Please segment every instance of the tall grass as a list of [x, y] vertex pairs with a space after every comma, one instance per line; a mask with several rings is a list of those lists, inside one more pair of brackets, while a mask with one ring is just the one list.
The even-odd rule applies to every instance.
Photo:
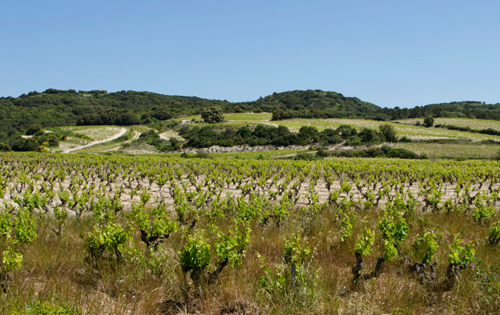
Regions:
[[[343, 243], [339, 239], [339, 225], [331, 218], [336, 208], [323, 208], [314, 220], [308, 220], [297, 208], [280, 228], [273, 224], [263, 226], [256, 222], [252, 225], [252, 239], [242, 265], [225, 269], [216, 283], [212, 285], [204, 284], [185, 299], [182, 274], [179, 270], [178, 253], [183, 237], [174, 234], [160, 249], [164, 259], [160, 271], [154, 272], [147, 265], [129, 258], [117, 265], [106, 265], [97, 272], [86, 263], [87, 254], [85, 236], [94, 222], [89, 218], [79, 221], [70, 218], [60, 239], [51, 231], [52, 219], [48, 218], [40, 221], [38, 238], [23, 249], [24, 263], [21, 269], [12, 274], [5, 293], [0, 294], [0, 314], [9, 314], [39, 301], [66, 301], [85, 314], [490, 314], [500, 312], [500, 289], [493, 287], [485, 291], [476, 275], [479, 271], [469, 268], [464, 272], [458, 285], [450, 291], [431, 290], [420, 283], [415, 275], [406, 268], [402, 257], [386, 264], [381, 275], [353, 286], [350, 270], [355, 263], [354, 244], [361, 229], [359, 224], [355, 224], [353, 236]], [[411, 231], [401, 250], [409, 253], [412, 239], [425, 228], [439, 230], [437, 261], [437, 282], [444, 281], [446, 272], [448, 247], [456, 233], [461, 233], [464, 239], [473, 241], [483, 270], [493, 270], [498, 276], [500, 261], [499, 249], [489, 246], [486, 241], [487, 231], [477, 223], [455, 214], [417, 214], [409, 219]], [[268, 266], [277, 266], [283, 263], [283, 248], [285, 237], [301, 230], [306, 241], [313, 250], [313, 254], [307, 265], [310, 276], [315, 275], [316, 290], [313, 296], [308, 298], [294, 293], [266, 295], [258, 280], [265, 274], [260, 256], [264, 257]], [[366, 225], [375, 227], [380, 213], [378, 209], [356, 211], [357, 218], [364, 218]], [[375, 246], [373, 254], [365, 259], [367, 270], [372, 270], [383, 249]], [[141, 245], [139, 233], [133, 232], [134, 242], [141, 252], [146, 250]]]

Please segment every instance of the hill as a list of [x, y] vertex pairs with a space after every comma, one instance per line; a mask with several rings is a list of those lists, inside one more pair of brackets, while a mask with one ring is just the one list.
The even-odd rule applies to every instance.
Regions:
[[5, 142], [22, 134], [34, 123], [43, 127], [71, 125], [124, 125], [147, 124], [154, 120], [165, 120], [187, 115], [199, 114], [203, 108], [211, 106], [220, 106], [224, 112], [243, 112], [247, 111], [264, 112], [282, 111], [288, 115], [299, 115], [307, 117], [314, 117], [324, 113], [338, 117], [364, 117], [369, 113], [375, 112], [379, 107], [355, 98], [348, 98], [335, 92], [311, 91], [294, 91], [274, 94], [252, 102], [233, 103], [225, 101], [183, 96], [171, 96], [148, 92], [122, 91], [111, 93], [102, 90], [84, 91], [49, 89], [41, 93], [35, 91], [16, 97], [0, 97], [0, 142]]
[[0, 97], [0, 124], [4, 132], [14, 132], [24, 130], [31, 124], [35, 123], [42, 126], [83, 125], [94, 125], [109, 124], [130, 125], [147, 122], [152, 118], [163, 120], [187, 114], [197, 114], [204, 106], [219, 106], [225, 109], [231, 104], [225, 101], [209, 100], [195, 97], [171, 96], [148, 92], [122, 91], [111, 93], [102, 90], [84, 91], [47, 89], [44, 93], [32, 92], [16, 97]]
[[238, 107], [244, 107], [257, 108], [264, 112], [273, 112], [273, 120], [277, 120], [295, 118], [366, 118], [375, 117], [380, 108], [374, 104], [362, 101], [354, 97], [346, 97], [339, 93], [319, 90], [297, 90], [281, 93], [274, 93], [271, 95], [257, 100], [253, 102], [240, 103], [234, 104]]
[[413, 108], [398, 108], [398, 107], [390, 109], [388, 108], [380, 109], [378, 114], [388, 120], [415, 118], [419, 118], [429, 116], [444, 118], [470, 118], [494, 120], [500, 120], [500, 103], [492, 104], [485, 104], [484, 102], [470, 101], [463, 101], [459, 102], [455, 102], [432, 104], [421, 106], [417, 106]]
[[0, 143], [12, 144], [34, 124], [46, 127], [77, 125], [126, 125], [148, 124], [157, 120], [164, 120], [198, 114], [206, 107], [217, 106], [227, 113], [256, 112], [273, 112], [272, 120], [280, 120], [294, 118], [353, 118], [379, 120], [389, 120], [418, 118], [431, 115], [435, 117], [453, 117], [484, 118], [500, 120], [500, 104], [487, 104], [471, 101], [434, 104], [409, 109], [403, 108], [383, 108], [355, 97], [346, 97], [339, 93], [319, 90], [298, 90], [272, 94], [254, 101], [233, 103], [223, 100], [213, 100], [196, 97], [172, 96], [148, 92], [122, 91], [112, 93], [102, 90], [83, 91], [48, 89], [41, 93], [35, 91], [16, 97], [0, 97]]

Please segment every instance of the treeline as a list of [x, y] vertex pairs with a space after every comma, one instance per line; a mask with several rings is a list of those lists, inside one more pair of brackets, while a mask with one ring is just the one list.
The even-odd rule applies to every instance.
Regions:
[[356, 98], [349, 98], [333, 92], [316, 91], [295, 91], [282, 93], [274, 95], [253, 102], [265, 106], [272, 104], [272, 120], [280, 120], [298, 118], [357, 118], [384, 121], [414, 118], [420, 118], [430, 116], [437, 118], [444, 118], [448, 117], [461, 118], [470, 118], [500, 120], [500, 103], [492, 104], [486, 104], [482, 102], [470, 101], [444, 103], [421, 106], [417, 106], [413, 108], [382, 108], [370, 103], [364, 102]]
[[241, 145], [257, 146], [262, 145], [284, 146], [299, 145], [334, 145], [344, 142], [348, 145], [355, 145], [372, 144], [386, 142], [396, 142], [399, 140], [393, 127], [389, 125], [385, 124], [379, 127], [379, 130], [369, 128], [365, 128], [359, 131], [354, 127], [347, 125], [340, 126], [336, 129], [328, 128], [322, 131], [318, 131], [315, 127], [305, 126], [301, 127], [298, 133], [293, 133], [285, 126], [278, 126], [258, 125], [254, 127], [244, 126], [239, 128], [232, 126], [208, 126], [202, 127], [185, 125], [179, 128], [179, 134], [186, 139], [183, 147], [198, 148], [204, 148], [216, 145], [226, 147]]
[[82, 117], [77, 121], [76, 125], [118, 125], [127, 126], [140, 124], [141, 120], [131, 111], [126, 109], [120, 109], [110, 108], [112, 109], [103, 110], [99, 113], [82, 115]]
[[137, 141], [153, 145], [159, 152], [177, 151], [183, 148], [207, 148], [213, 146], [231, 147], [240, 145], [259, 146], [269, 145], [274, 146], [289, 146], [296, 145], [307, 146], [312, 145], [327, 146], [341, 143], [354, 146], [369, 144], [378, 144], [386, 142], [411, 141], [405, 137], [398, 139], [394, 127], [387, 124], [381, 124], [378, 129], [364, 128], [360, 131], [349, 125], [342, 125], [335, 129], [328, 128], [320, 132], [316, 127], [305, 126], [301, 127], [298, 133], [291, 132], [286, 126], [274, 126], [262, 125], [241, 127], [222, 125], [201, 127], [185, 125], [176, 128], [180, 135], [185, 139], [183, 142], [175, 138], [170, 138], [169, 140], [161, 139], [157, 133], [153, 130], [143, 133]]
[[381, 120], [392, 120], [414, 118], [420, 118], [430, 116], [437, 118], [471, 118], [495, 120], [500, 120], [500, 103], [492, 104], [486, 104], [482, 102], [470, 101], [466, 101], [462, 102], [452, 102], [448, 103], [432, 104], [424, 106], [417, 106], [413, 108], [380, 108], [377, 112], [377, 118]]

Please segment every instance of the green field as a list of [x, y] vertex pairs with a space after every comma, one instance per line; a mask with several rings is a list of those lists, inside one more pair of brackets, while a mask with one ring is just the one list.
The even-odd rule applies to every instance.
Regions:
[[[359, 129], [364, 128], [370, 128], [377, 129], [379, 125], [388, 123], [394, 127], [400, 136], [406, 136], [413, 139], [427, 139], [448, 138], [480, 140], [500, 140], [500, 136], [487, 135], [436, 128], [427, 128], [423, 126], [416, 126], [410, 120], [401, 122], [408, 122], [408, 125], [394, 122], [382, 122], [370, 120], [358, 119], [295, 119], [275, 121], [271, 121], [271, 113], [239, 113], [235, 114], [224, 114], [226, 121], [222, 124], [231, 125], [241, 125], [262, 123], [276, 125], [282, 125], [287, 127], [293, 131], [297, 131], [303, 126], [311, 126], [315, 127], [319, 130], [330, 128], [334, 129], [342, 125], [347, 124]], [[456, 120], [458, 126], [469, 126], [472, 128], [492, 128], [500, 131], [500, 122], [471, 119], [436, 119], [436, 124], [440, 123], [453, 124]], [[197, 120], [201, 120], [201, 115], [185, 117], [184, 119], [189, 120], [193, 119]]]
[[407, 149], [418, 154], [425, 154], [430, 158], [454, 158], [477, 159], [491, 159], [500, 149], [500, 145], [474, 144], [466, 144], [430, 143], [413, 142], [409, 143], [397, 143], [393, 145], [394, 147]]
[[[459, 126], [460, 127], [468, 127], [472, 129], [486, 129], [491, 128], [496, 130], [500, 130], [500, 121], [490, 120], [477, 119], [465, 118], [434, 118], [434, 124]], [[424, 119], [407, 119], [405, 120], [398, 120], [397, 122], [414, 125], [418, 120], [422, 124]]]

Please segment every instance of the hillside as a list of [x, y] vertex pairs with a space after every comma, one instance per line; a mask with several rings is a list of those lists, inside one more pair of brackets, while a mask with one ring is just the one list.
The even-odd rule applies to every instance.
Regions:
[[296, 118], [365, 118], [374, 117], [375, 113], [380, 110], [380, 107], [353, 97], [346, 97], [339, 93], [317, 90], [308, 90], [306, 91], [297, 90], [281, 93], [274, 93], [271, 95], [252, 102], [234, 104], [237, 106], [254, 108], [258, 108], [262, 111], [267, 112], [273, 112], [273, 120]]
[[297, 91], [277, 93], [253, 102], [233, 103], [226, 101], [205, 99], [196, 97], [176, 96], [171, 96], [148, 92], [122, 91], [111, 93], [102, 90], [84, 91], [49, 89], [41, 93], [35, 91], [16, 97], [0, 97], [0, 142], [8, 142], [22, 134], [33, 124], [37, 124], [43, 127], [71, 125], [126, 125], [147, 124], [154, 120], [164, 120], [187, 115], [199, 114], [203, 108], [210, 106], [220, 106], [224, 112], [236, 112], [253, 111], [257, 112], [281, 110], [287, 113], [293, 111], [309, 117], [309, 112], [318, 114], [324, 112], [337, 117], [364, 117], [369, 113], [374, 112], [379, 108], [372, 104], [363, 102], [356, 98], [347, 98], [335, 92], [311, 91]]
[[36, 124], [45, 127], [76, 125], [125, 125], [148, 124], [156, 120], [164, 120], [198, 114], [205, 108], [211, 106], [219, 106], [225, 113], [260, 112], [273, 113], [272, 120], [279, 120], [297, 118], [353, 118], [379, 120], [387, 120], [419, 118], [430, 115], [437, 117], [453, 117], [484, 118], [500, 120], [500, 104], [486, 104], [478, 102], [458, 102], [428, 105], [409, 109], [393, 108], [395, 109], [382, 108], [354, 97], [346, 97], [339, 93], [319, 90], [293, 91], [272, 94], [254, 101], [233, 103], [226, 101], [183, 96], [171, 96], [148, 92], [122, 91], [111, 93], [102, 90], [84, 91], [49, 89], [41, 93], [35, 91], [16, 97], [0, 97], [0, 143], [12, 144], [24, 134], [30, 125]]
[[487, 104], [482, 102], [472, 101], [463, 101], [459, 102], [451, 102], [447, 103], [431, 104], [423, 106], [417, 106], [413, 108], [392, 108], [394, 109], [384, 108], [379, 111], [383, 116], [385, 118], [391, 120], [413, 118], [419, 118], [427, 116], [446, 118], [470, 118], [494, 120], [500, 120], [500, 103], [492, 104]]
[[222, 101], [204, 99], [195, 97], [171, 96], [148, 92], [121, 91], [114, 93], [99, 90], [85, 91], [47, 89], [44, 93], [32, 92], [16, 97], [0, 97], [0, 124], [4, 132], [9, 131], [13, 128], [20, 130], [26, 129], [29, 125], [34, 123], [44, 126], [56, 126], [82, 124], [86, 125], [109, 124], [132, 125], [153, 118], [163, 120], [187, 114], [197, 114], [204, 106], [219, 106], [227, 110], [230, 103]]

